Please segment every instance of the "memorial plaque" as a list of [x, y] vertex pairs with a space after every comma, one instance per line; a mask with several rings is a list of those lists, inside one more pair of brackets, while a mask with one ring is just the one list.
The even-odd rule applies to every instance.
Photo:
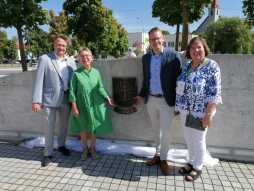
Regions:
[[113, 77], [113, 97], [114, 101], [116, 104], [117, 105], [114, 110], [119, 113], [124, 114], [129, 114], [137, 111], [136, 107], [134, 107], [134, 101], [135, 103], [134, 97], [137, 96], [137, 85], [136, 78], [134, 77]]

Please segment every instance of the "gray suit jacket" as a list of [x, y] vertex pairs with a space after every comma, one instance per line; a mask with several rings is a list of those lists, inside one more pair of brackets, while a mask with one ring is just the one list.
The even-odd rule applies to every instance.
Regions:
[[[39, 103], [47, 107], [58, 107], [63, 103], [64, 97], [64, 88], [62, 75], [59, 69], [58, 65], [56, 61], [56, 57], [54, 53], [51, 53], [43, 55], [40, 58], [34, 83], [32, 101], [34, 103]], [[76, 69], [76, 64], [74, 60], [74, 59], [68, 57], [67, 59], [67, 63], [69, 71], [69, 82], [72, 75], [73, 70]]]

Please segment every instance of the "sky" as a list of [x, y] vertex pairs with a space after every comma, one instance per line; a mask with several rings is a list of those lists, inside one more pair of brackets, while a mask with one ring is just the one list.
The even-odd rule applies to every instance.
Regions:
[[[171, 27], [159, 21], [159, 18], [152, 18], [152, 8], [153, 0], [102, 0], [104, 6], [105, 6], [113, 11], [113, 15], [124, 28], [129, 32], [147, 32], [151, 27], [157, 26], [172, 33], [176, 32], [175, 31], [175, 27]], [[242, 0], [219, 0], [219, 4], [220, 14], [222, 16], [230, 17], [234, 16], [243, 18], [244, 16], [242, 13]], [[42, 3], [43, 8], [55, 10], [56, 13], [59, 13], [62, 9], [62, 5], [65, 0], [49, 0]], [[202, 18], [198, 21], [190, 25], [190, 32], [196, 29], [199, 25], [204, 20], [207, 15], [206, 11]], [[16, 35], [16, 31], [12, 28], [6, 30], [9, 38]], [[43, 27], [47, 30], [47, 28]]]

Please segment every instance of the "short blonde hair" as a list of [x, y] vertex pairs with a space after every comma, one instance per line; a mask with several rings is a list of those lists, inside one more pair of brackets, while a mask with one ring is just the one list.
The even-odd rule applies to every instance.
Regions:
[[[92, 52], [89, 48], [85, 47], [81, 47], [79, 50], [78, 54], [78, 58], [83, 51], [86, 52], [88, 52], [90, 55], [93, 62], [94, 59], [92, 53]], [[78, 59], [79, 61], [79, 58]]]
[[93, 56], [92, 52], [89, 48], [85, 47], [81, 47], [79, 50], [78, 54], [82, 54], [80, 53], [84, 51], [87, 52], [92, 56]]

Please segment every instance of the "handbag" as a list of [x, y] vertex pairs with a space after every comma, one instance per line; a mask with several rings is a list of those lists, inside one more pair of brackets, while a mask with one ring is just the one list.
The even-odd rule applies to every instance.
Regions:
[[[188, 114], [186, 115], [185, 126], [188, 127], [202, 131], [205, 131], [206, 127], [203, 127], [202, 119], [198, 118], [199, 117], [194, 117], [191, 113], [190, 103], [188, 101]], [[187, 75], [188, 77], [190, 71], [189, 71], [191, 68], [190, 69], [191, 64], [190, 64], [187, 72], [185, 77], [187, 78]], [[192, 110], [194, 109], [194, 105], [196, 101], [196, 95], [194, 101], [194, 102]], [[185, 87], [185, 92], [186, 90], [186, 85]]]
[[204, 130], [207, 128], [203, 127], [202, 120], [199, 118], [194, 117], [190, 112], [189, 112], [186, 117], [185, 124], [186, 127], [188, 127], [202, 131], [206, 131]]

